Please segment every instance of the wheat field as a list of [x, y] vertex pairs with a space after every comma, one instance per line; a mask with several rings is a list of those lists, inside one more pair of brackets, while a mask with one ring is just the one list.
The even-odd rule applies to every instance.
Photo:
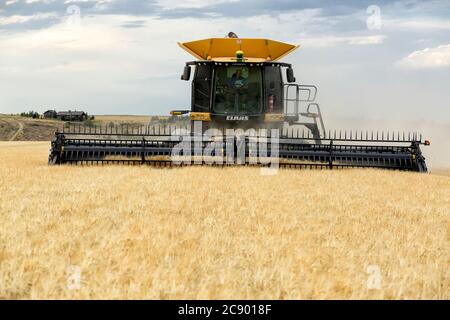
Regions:
[[340, 299], [449, 299], [450, 284], [449, 264], [450, 256], [450, 176], [367, 170], [327, 171], [298, 170], [282, 170], [275, 176], [262, 176], [258, 168], [191, 168], [165, 169], [115, 166], [103, 167], [49, 167], [46, 163], [49, 142], [2, 142], [0, 149], [0, 299], [86, 299], [90, 298], [113, 299]]

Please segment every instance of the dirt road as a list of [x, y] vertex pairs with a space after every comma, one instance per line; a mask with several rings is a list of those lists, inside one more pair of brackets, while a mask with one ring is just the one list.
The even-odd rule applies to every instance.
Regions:
[[21, 132], [22, 134], [24, 126], [22, 122], [17, 120], [13, 120], [18, 124], [19, 127], [12, 137], [8, 140], [10, 141], [14, 141]]

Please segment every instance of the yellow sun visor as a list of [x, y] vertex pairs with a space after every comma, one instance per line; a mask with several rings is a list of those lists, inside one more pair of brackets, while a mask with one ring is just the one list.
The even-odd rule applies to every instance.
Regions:
[[212, 38], [201, 40], [179, 43], [179, 46], [195, 57], [201, 60], [218, 60], [216, 61], [235, 59], [237, 51], [243, 51], [244, 55], [244, 60], [257, 61], [275, 61], [280, 59], [298, 48], [299, 46], [267, 39], [251, 39], [229, 38]]

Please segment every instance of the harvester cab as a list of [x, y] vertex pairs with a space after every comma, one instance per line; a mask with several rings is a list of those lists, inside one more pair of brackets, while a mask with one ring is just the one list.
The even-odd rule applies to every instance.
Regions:
[[305, 126], [317, 141], [325, 136], [325, 129], [319, 105], [316, 101], [317, 87], [312, 85], [303, 85], [295, 84], [295, 76], [291, 65], [278, 61], [283, 57], [296, 50], [298, 46], [267, 39], [242, 39], [233, 37], [231, 38], [216, 38], [180, 43], [178, 45], [199, 60], [186, 63], [181, 79], [187, 81], [191, 80], [191, 67], [196, 69], [193, 73], [192, 88], [191, 109], [184, 112], [190, 112], [190, 120], [195, 121], [202, 121], [203, 128], [255, 128], [282, 129], [287, 126]]
[[228, 38], [216, 38], [180, 43], [181, 47], [198, 60], [186, 63], [181, 79], [187, 81], [192, 80], [191, 110], [175, 110], [171, 112], [172, 116], [189, 115], [191, 121], [187, 124], [181, 120], [175, 127], [151, 123], [146, 126], [133, 127], [125, 126], [97, 126], [65, 125], [55, 133], [49, 156], [49, 164], [146, 164], [158, 166], [174, 166], [194, 164], [229, 165], [233, 164], [266, 166], [276, 163], [279, 167], [298, 168], [322, 168], [327, 169], [357, 167], [389, 169], [426, 172], [427, 168], [420, 146], [430, 144], [417, 133], [394, 132], [342, 131], [325, 131], [320, 107], [316, 100], [317, 88], [313, 85], [296, 84], [292, 65], [278, 61], [299, 47], [298, 46], [266, 39], [241, 39], [231, 32]]

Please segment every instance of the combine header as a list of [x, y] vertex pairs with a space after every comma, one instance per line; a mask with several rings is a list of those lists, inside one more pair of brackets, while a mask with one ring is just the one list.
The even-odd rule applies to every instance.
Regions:
[[170, 112], [174, 116], [190, 115], [190, 126], [168, 126], [150, 125], [143, 127], [97, 127], [67, 126], [56, 132], [49, 157], [49, 164], [83, 164], [87, 163], [104, 164], [114, 163], [135, 164], [150, 164], [160, 166], [178, 166], [194, 164], [226, 165], [241, 164], [299, 168], [325, 168], [368, 167], [427, 172], [427, 167], [419, 146], [430, 144], [417, 134], [393, 133], [346, 132], [326, 131], [319, 105], [316, 101], [317, 89], [314, 85], [296, 84], [292, 65], [277, 61], [299, 47], [266, 39], [242, 39], [231, 37], [202, 40], [178, 44], [199, 60], [186, 63], [181, 79], [187, 81], [191, 79], [191, 67], [195, 68], [192, 83], [192, 97], [190, 110], [179, 110]]

